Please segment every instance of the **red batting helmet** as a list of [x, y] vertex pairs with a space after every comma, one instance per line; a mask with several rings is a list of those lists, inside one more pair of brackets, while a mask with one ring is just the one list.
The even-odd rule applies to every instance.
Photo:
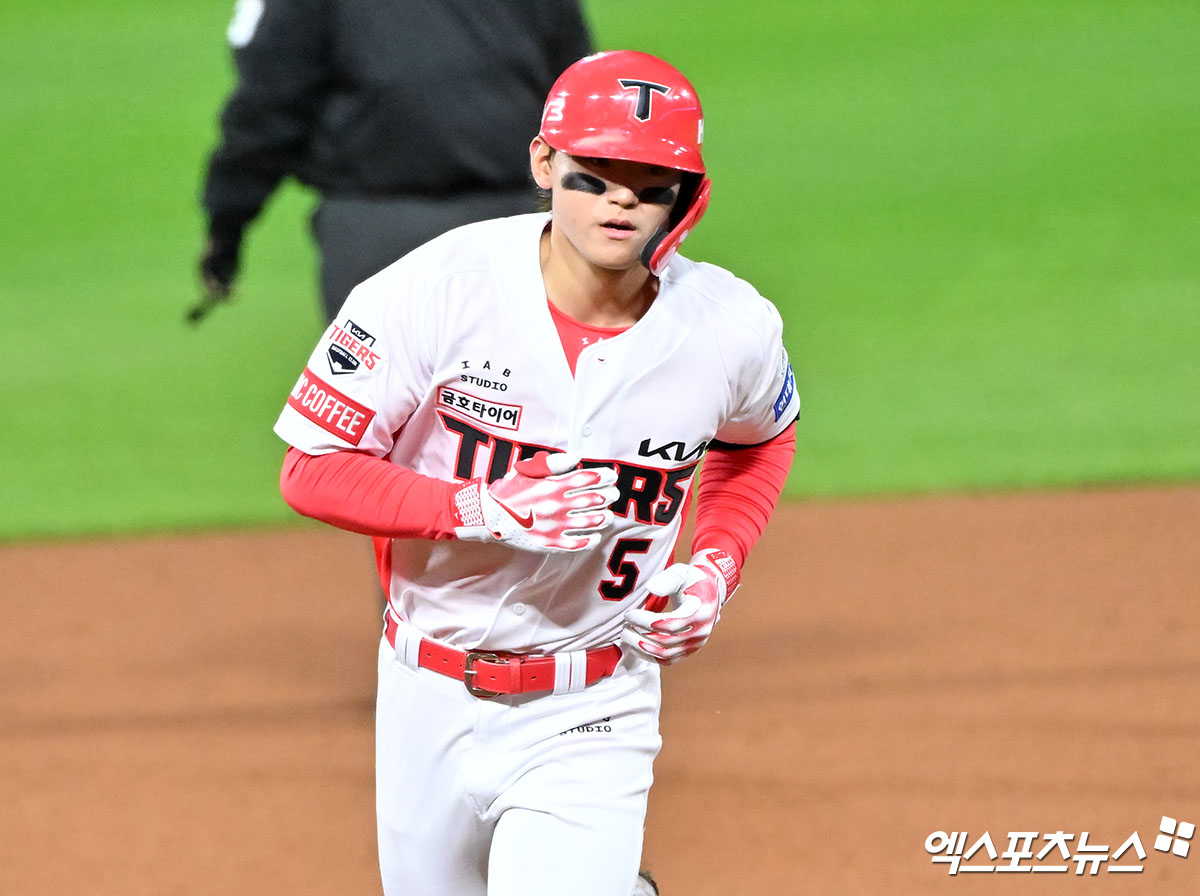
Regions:
[[643, 251], [642, 262], [657, 276], [707, 208], [711, 185], [702, 159], [703, 113], [693, 86], [677, 69], [655, 56], [635, 51], [608, 51], [583, 58], [566, 69], [552, 87], [543, 112], [540, 134], [552, 148], [575, 156], [632, 161], [685, 171], [683, 187], [670, 221], [671, 231], [655, 233]]

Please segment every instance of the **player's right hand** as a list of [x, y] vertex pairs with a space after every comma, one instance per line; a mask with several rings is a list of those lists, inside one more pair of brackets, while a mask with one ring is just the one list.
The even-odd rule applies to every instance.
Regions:
[[533, 457], [516, 463], [508, 475], [488, 485], [478, 479], [471, 481], [454, 493], [452, 507], [458, 523], [454, 530], [460, 540], [497, 541], [517, 549], [541, 553], [582, 551], [595, 547], [604, 531], [616, 518], [608, 506], [618, 499], [615, 470], [607, 467], [577, 469], [580, 457], [572, 455], [542, 452]]

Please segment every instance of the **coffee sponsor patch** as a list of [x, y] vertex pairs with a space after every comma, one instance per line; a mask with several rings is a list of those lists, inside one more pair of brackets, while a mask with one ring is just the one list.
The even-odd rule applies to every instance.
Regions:
[[331, 434], [357, 447], [375, 415], [373, 411], [345, 395], [314, 374], [310, 368], [306, 368], [287, 400], [287, 404], [305, 417]]

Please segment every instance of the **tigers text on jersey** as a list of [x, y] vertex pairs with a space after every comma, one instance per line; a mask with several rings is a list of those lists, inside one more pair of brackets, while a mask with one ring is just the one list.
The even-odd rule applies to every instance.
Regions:
[[355, 289], [309, 359], [274, 428], [282, 439], [310, 455], [340, 450], [365, 451], [424, 475], [446, 480], [501, 477], [516, 460], [544, 449], [579, 453], [587, 464], [614, 466], [620, 498], [611, 506], [617, 518], [596, 549], [582, 554], [534, 554], [495, 544], [453, 541], [393, 540], [390, 597], [395, 612], [425, 634], [460, 648], [546, 653], [594, 647], [616, 641], [625, 610], [646, 600], [645, 581], [670, 563], [695, 472], [711, 441], [751, 445], [781, 433], [797, 417], [799, 402], [776, 308], [747, 284], [721, 268], [676, 257], [662, 276], [657, 297], [643, 318], [623, 333], [583, 348], [572, 377], [547, 301], [539, 263], [539, 239], [550, 217], [538, 214], [491, 220], [452, 231], [412, 252]]

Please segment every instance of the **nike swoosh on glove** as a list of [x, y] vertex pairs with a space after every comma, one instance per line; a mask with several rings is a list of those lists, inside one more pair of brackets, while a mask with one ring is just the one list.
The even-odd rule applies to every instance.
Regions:
[[741, 577], [736, 564], [724, 551], [709, 549], [694, 554], [689, 563], [676, 563], [653, 576], [646, 585], [653, 603], [656, 597], [669, 608], [656, 613], [645, 609], [630, 609], [625, 614], [621, 640], [647, 657], [664, 665], [671, 665], [700, 649], [707, 641], [720, 617], [720, 610], [737, 588]]
[[529, 459], [518, 461], [506, 476], [488, 485], [480, 479], [471, 480], [452, 495], [452, 510], [456, 520], [455, 533], [460, 540], [497, 541], [517, 549], [541, 553], [582, 551], [594, 547], [601, 539], [601, 532], [613, 523], [615, 517], [608, 505], [617, 500], [616, 471], [608, 467], [577, 469], [581, 457], [562, 453], [541, 452]]

